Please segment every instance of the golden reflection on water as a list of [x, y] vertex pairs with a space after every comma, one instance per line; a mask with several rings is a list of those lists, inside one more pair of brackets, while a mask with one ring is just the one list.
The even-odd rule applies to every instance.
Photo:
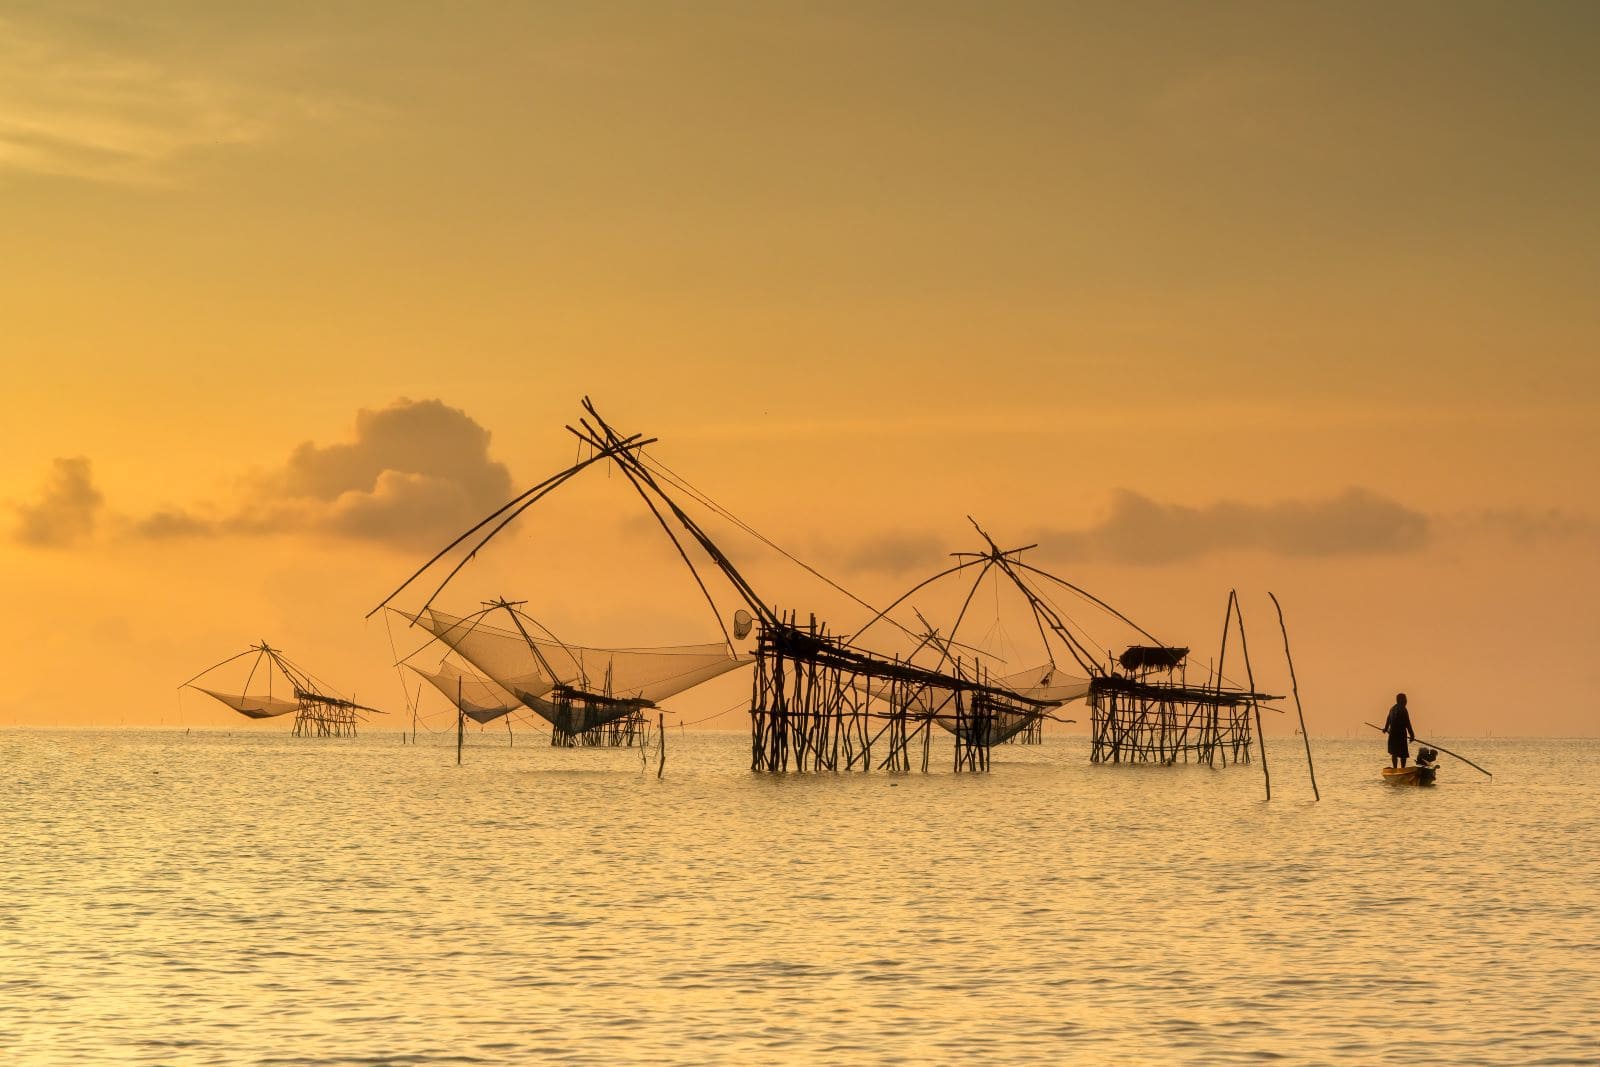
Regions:
[[1274, 801], [1263, 804], [1259, 767], [1091, 767], [1081, 738], [998, 749], [991, 775], [933, 775], [752, 776], [744, 735], [671, 735], [663, 780], [627, 751], [561, 750], [474, 733], [460, 769], [445, 741], [403, 748], [394, 735], [317, 742], [261, 731], [231, 733], [3, 731], [6, 884], [0, 890], [0, 1045], [7, 1063], [927, 1063], [1362, 1063], [1510, 1064], [1591, 1062], [1600, 1043], [1599, 743], [1477, 740], [1460, 747], [1497, 773], [1494, 783], [1447, 759], [1437, 789], [1401, 789], [1378, 782], [1382, 741], [1317, 744], [1322, 803], [1312, 804], [1297, 740], [1273, 742]]

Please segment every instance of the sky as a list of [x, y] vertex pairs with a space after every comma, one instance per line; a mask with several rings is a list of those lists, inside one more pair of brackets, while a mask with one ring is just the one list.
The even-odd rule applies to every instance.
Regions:
[[[583, 396], [620, 429], [657, 438], [648, 453], [791, 554], [877, 607], [981, 545], [967, 517], [1039, 566], [1097, 594], [1203, 665], [1217, 654], [1228, 590], [1237, 588], [1261, 685], [1286, 694], [1287, 670], [1269, 591], [1281, 600], [1311, 733], [1354, 737], [1405, 689], [1420, 735], [1600, 735], [1600, 301], [1599, 9], [1588, 3], [490, 3], [142, 4], [0, 1], [0, 570], [1, 726], [115, 725], [258, 729], [178, 683], [262, 639], [349, 696], [402, 713], [406, 702], [392, 662], [417, 642], [368, 612], [439, 548], [511, 495], [574, 462]], [[505, 595], [591, 645], [714, 641], [718, 623], [624, 481], [594, 469], [494, 541], [444, 593], [447, 609]], [[860, 608], [731, 526], [716, 527], [765, 600], [853, 631]], [[744, 675], [671, 704], [679, 719], [738, 729]], [[997, 587], [975, 632], [1027, 630]], [[923, 612], [946, 627], [964, 592], [927, 594]]]

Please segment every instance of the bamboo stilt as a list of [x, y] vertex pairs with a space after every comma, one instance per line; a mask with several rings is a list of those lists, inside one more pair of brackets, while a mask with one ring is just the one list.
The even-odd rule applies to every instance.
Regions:
[[1315, 800], [1320, 801], [1320, 794], [1316, 782], [1311, 750], [1294, 668], [1290, 651], [1289, 641], [1281, 605], [1275, 595], [1269, 591], [1268, 595], [1274, 604], [1283, 638], [1285, 655], [1291, 679], [1291, 687], [1297, 710], [1301, 734], [1305, 747], [1309, 776]]
[[[1264, 731], [1262, 726], [1258, 701], [1251, 695], [1250, 706], [1254, 713], [1258, 748], [1260, 752], [1267, 801], [1271, 799], [1270, 777], [1265, 747]], [[1236, 591], [1230, 591], [1230, 601], [1238, 622], [1240, 642], [1247, 673], [1247, 683], [1252, 694], [1255, 690], [1244, 625], [1242, 617], [1242, 610], [1238, 605]]]
[[665, 754], [665, 743], [664, 712], [658, 715], [658, 780], [664, 775]]

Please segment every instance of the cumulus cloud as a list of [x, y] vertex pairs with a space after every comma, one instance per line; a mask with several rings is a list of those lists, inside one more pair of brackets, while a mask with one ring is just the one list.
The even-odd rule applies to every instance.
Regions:
[[353, 441], [325, 445], [307, 442], [296, 447], [282, 467], [253, 480], [245, 505], [219, 518], [208, 518], [183, 509], [167, 509], [133, 523], [135, 534], [152, 539], [229, 534], [316, 533], [416, 548], [439, 545], [505, 503], [513, 494], [509, 469], [489, 456], [490, 433], [462, 411], [435, 399], [416, 401], [402, 399], [385, 408], [358, 412]]
[[41, 547], [63, 547], [93, 535], [104, 498], [93, 482], [90, 460], [82, 456], [55, 459], [50, 478], [34, 502], [14, 506], [17, 516], [15, 539], [24, 544]]
[[430, 541], [458, 533], [506, 501], [510, 494], [508, 478], [504, 490], [491, 496], [474, 490], [467, 483], [444, 476], [436, 476], [386, 469], [379, 474], [371, 489], [350, 489], [338, 495], [322, 518], [327, 530], [354, 538], [405, 542]]
[[[285, 495], [334, 503], [352, 492], [374, 494], [386, 472], [413, 476], [406, 484], [419, 487], [441, 479], [458, 485], [469, 499], [503, 503], [511, 484], [507, 468], [488, 458], [489, 432], [462, 411], [435, 399], [416, 401], [403, 398], [383, 409], [358, 411], [354, 441], [322, 447], [307, 441], [296, 448], [277, 481]], [[395, 498], [406, 496], [406, 490], [391, 484], [386, 495]]]
[[325, 533], [410, 546], [425, 545], [453, 536], [507, 501], [513, 492], [508, 468], [488, 456], [490, 433], [462, 411], [435, 399], [416, 401], [402, 399], [385, 408], [358, 412], [354, 441], [322, 446], [307, 441], [296, 448], [282, 470], [264, 480], [260, 512], [239, 516], [235, 526], [262, 525], [270, 530], [305, 525]]
[[1428, 542], [1432, 528], [1429, 516], [1367, 490], [1354, 488], [1327, 499], [1256, 504], [1225, 500], [1198, 507], [1158, 502], [1131, 490], [1119, 490], [1114, 496], [1110, 513], [1101, 523], [1081, 529], [1048, 529], [1036, 535], [1043, 552], [1055, 558], [1145, 564], [1177, 562], [1223, 551], [1250, 550], [1297, 557], [1321, 557], [1399, 553], [1418, 550]]

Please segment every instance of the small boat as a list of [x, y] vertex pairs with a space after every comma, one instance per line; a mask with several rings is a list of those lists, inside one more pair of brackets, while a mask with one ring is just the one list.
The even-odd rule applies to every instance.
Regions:
[[1437, 751], [1425, 747], [1418, 750], [1416, 764], [1402, 768], [1387, 767], [1382, 770], [1383, 779], [1391, 784], [1429, 786], [1434, 785], [1437, 773]]

